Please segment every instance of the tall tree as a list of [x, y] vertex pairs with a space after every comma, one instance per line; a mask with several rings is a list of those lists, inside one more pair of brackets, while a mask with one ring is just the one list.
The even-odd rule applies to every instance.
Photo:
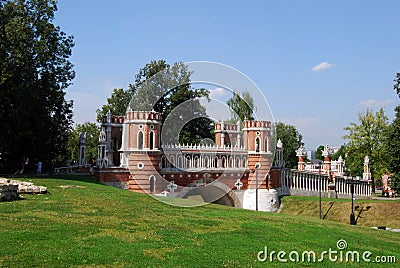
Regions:
[[302, 135], [298, 131], [295, 126], [291, 125], [287, 125], [281, 122], [276, 124], [275, 128], [277, 139], [281, 139], [283, 146], [284, 153], [283, 155], [285, 163], [285, 167], [290, 168], [297, 168], [297, 160], [296, 151], [299, 147], [305, 145], [302, 141]]
[[0, 131], [1, 171], [6, 172], [14, 170], [20, 164], [21, 158], [28, 157], [33, 160], [37, 159], [45, 163], [64, 155], [66, 148], [66, 143], [72, 120], [72, 103], [65, 100], [65, 90], [69, 85], [75, 74], [69, 59], [73, 45], [73, 36], [68, 36], [57, 26], [53, 24], [54, 16], [57, 9], [56, 1], [50, 0], [0, 0], [0, 120], [2, 124]]
[[[396, 173], [392, 177], [392, 188], [397, 188], [397, 190], [400, 190], [400, 105], [395, 108], [396, 115], [394, 119], [392, 123], [391, 123], [389, 127], [387, 139], [388, 139], [387, 146], [387, 151], [389, 159], [389, 167], [391, 172]], [[394, 89], [400, 98], [400, 73], [397, 73], [394, 86]]]
[[107, 104], [103, 106], [101, 110], [97, 110], [98, 116], [98, 120], [101, 120], [101, 116], [109, 111], [114, 114], [124, 114], [127, 109], [147, 111], [153, 110], [161, 113], [163, 123], [169, 118], [167, 122], [166, 127], [162, 129], [164, 143], [198, 143], [204, 139], [212, 138], [212, 122], [208, 117], [204, 108], [200, 103], [199, 98], [208, 98], [209, 92], [202, 88], [192, 88], [190, 82], [190, 77], [191, 73], [188, 69], [186, 65], [181, 62], [174, 63], [171, 67], [165, 60], [154, 61], [141, 68], [135, 78], [134, 83], [130, 84], [128, 90], [119, 89], [114, 91], [111, 97], [107, 100]]
[[233, 96], [227, 101], [227, 104], [230, 108], [232, 112], [232, 120], [231, 118], [232, 123], [235, 123], [240, 120], [242, 123], [245, 119], [249, 120], [253, 120], [254, 119], [253, 115], [254, 109], [254, 103], [253, 99], [248, 91], [244, 91], [241, 96], [238, 92], [233, 92]]
[[96, 111], [97, 115], [97, 122], [101, 123], [102, 119], [102, 116], [108, 113], [109, 112], [114, 115], [118, 116], [122, 116], [125, 115], [128, 106], [132, 98], [134, 93], [132, 89], [125, 90], [121, 88], [115, 88], [112, 93], [111, 97], [107, 99], [107, 104], [103, 105], [101, 109], [97, 109]]
[[396, 78], [394, 80], [395, 84], [394, 85], [394, 89], [400, 98], [400, 72], [396, 74]]
[[388, 141], [386, 137], [389, 125], [387, 116], [385, 114], [383, 109], [381, 109], [374, 114], [372, 110], [367, 109], [365, 113], [359, 113], [358, 118], [360, 124], [350, 123], [350, 126], [345, 127], [344, 130], [350, 132], [342, 138], [348, 141], [346, 145], [346, 164], [349, 169], [350, 174], [354, 175], [363, 173], [363, 164], [365, 156], [368, 155], [370, 160], [370, 167], [373, 179], [378, 178], [383, 174], [387, 172], [388, 166], [388, 161], [385, 142]]
[[77, 163], [79, 155], [79, 139], [81, 133], [85, 133], [86, 137], [86, 157], [88, 161], [92, 158], [96, 159], [97, 157], [98, 144], [98, 140], [100, 132], [100, 128], [94, 123], [90, 122], [86, 122], [82, 124], [77, 124], [75, 128], [69, 135], [67, 148], [68, 150], [68, 156], [69, 160], [73, 163]]
[[341, 155], [344, 160], [346, 156], [346, 146], [344, 145], [342, 145], [337, 152], [332, 155], [331, 158], [333, 161], [337, 161], [338, 160]]
[[323, 158], [322, 153], [325, 147], [324, 145], [320, 145], [316, 150], [315, 155], [315, 159], [323, 160]]
[[200, 104], [199, 99], [203, 97], [208, 99], [209, 91], [202, 88], [192, 88], [190, 78], [191, 73], [183, 62], [176, 62], [172, 66], [168, 64], [163, 60], [152, 61], [139, 71], [135, 78], [135, 84], [129, 87], [135, 91], [131, 104], [131, 110], [147, 110], [151, 109], [161, 113], [163, 122], [162, 133], [162, 143], [198, 143], [205, 139], [212, 138], [212, 122], [208, 117], [204, 107]]
[[400, 106], [395, 107], [396, 115], [394, 119], [389, 128], [388, 133], [387, 151], [390, 161], [390, 171], [391, 171], [400, 175]]

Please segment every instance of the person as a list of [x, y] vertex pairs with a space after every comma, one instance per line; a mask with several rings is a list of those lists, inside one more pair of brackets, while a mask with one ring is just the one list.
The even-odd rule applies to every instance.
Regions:
[[94, 174], [93, 169], [94, 171], [95, 162], [94, 158], [91, 157], [90, 160], [90, 174]]
[[28, 171], [29, 159], [30, 158], [24, 158], [22, 159], [21, 170], [20, 169], [19, 174], [23, 174], [24, 172]]
[[385, 190], [385, 197], [389, 197], [389, 189], [388, 186]]
[[37, 166], [37, 174], [41, 174], [42, 170], [42, 162], [40, 161], [38, 161]]
[[70, 165], [71, 163], [69, 159], [67, 159], [65, 163], [67, 168], [67, 173], [71, 172], [70, 171]]

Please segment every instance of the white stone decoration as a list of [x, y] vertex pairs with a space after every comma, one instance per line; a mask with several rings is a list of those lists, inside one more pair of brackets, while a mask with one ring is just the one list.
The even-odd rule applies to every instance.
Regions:
[[173, 182], [175, 181], [171, 181], [168, 185], [167, 188], [171, 193], [175, 193], [173, 192], [179, 187]]
[[238, 191], [239, 190], [240, 192], [241, 188], [242, 186], [243, 188], [243, 184], [240, 179], [237, 179], [236, 183], [235, 184], [235, 185]]

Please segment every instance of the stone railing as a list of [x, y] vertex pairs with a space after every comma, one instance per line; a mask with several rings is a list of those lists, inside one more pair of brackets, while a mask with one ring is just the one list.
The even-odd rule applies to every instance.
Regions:
[[343, 197], [350, 197], [351, 195], [351, 185], [353, 182], [354, 186], [354, 195], [357, 196], [370, 197], [372, 194], [372, 190], [371, 181], [365, 180], [354, 180], [346, 179], [343, 177], [335, 177], [335, 189], [338, 196]]
[[327, 196], [329, 180], [327, 175], [321, 174], [321, 175], [309, 172], [304, 172], [296, 170], [283, 169], [281, 175], [281, 182], [280, 180], [281, 190], [283, 195], [316, 195], [321, 191], [325, 197]]
[[221, 150], [245, 151], [247, 150], [243, 147], [238, 147], [236, 146], [232, 147], [228, 145], [226, 146], [207, 145], [197, 144], [185, 144], [187, 145], [181, 144], [167, 144], [160, 146], [165, 150], [171, 150], [175, 149], [180, 150], [208, 150], [212, 151]]
[[[280, 195], [289, 195], [312, 196], [318, 196], [320, 191], [323, 197], [338, 198], [351, 198], [351, 180], [346, 180], [342, 177], [334, 177], [333, 182], [329, 180], [328, 176], [325, 174], [321, 174], [304, 171], [293, 170], [287, 169], [283, 169], [281, 174], [280, 183]], [[369, 198], [372, 194], [371, 182], [360, 180], [354, 185], [354, 196], [364, 198]]]

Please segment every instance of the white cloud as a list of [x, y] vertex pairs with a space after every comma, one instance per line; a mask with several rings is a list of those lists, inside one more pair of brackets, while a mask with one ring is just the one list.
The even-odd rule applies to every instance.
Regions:
[[333, 67], [333, 65], [327, 62], [322, 62], [322, 63], [315, 65], [312, 69], [313, 72], [317, 72], [325, 69], [329, 69], [329, 68]]
[[220, 88], [211, 89], [210, 92], [210, 98], [220, 98], [225, 96], [229, 94], [229, 91], [223, 88], [219, 87]]
[[368, 108], [383, 108], [391, 105], [396, 102], [394, 101], [396, 100], [390, 99], [384, 101], [381, 101], [373, 99], [369, 99], [369, 100], [362, 101], [360, 104], [365, 107]]

